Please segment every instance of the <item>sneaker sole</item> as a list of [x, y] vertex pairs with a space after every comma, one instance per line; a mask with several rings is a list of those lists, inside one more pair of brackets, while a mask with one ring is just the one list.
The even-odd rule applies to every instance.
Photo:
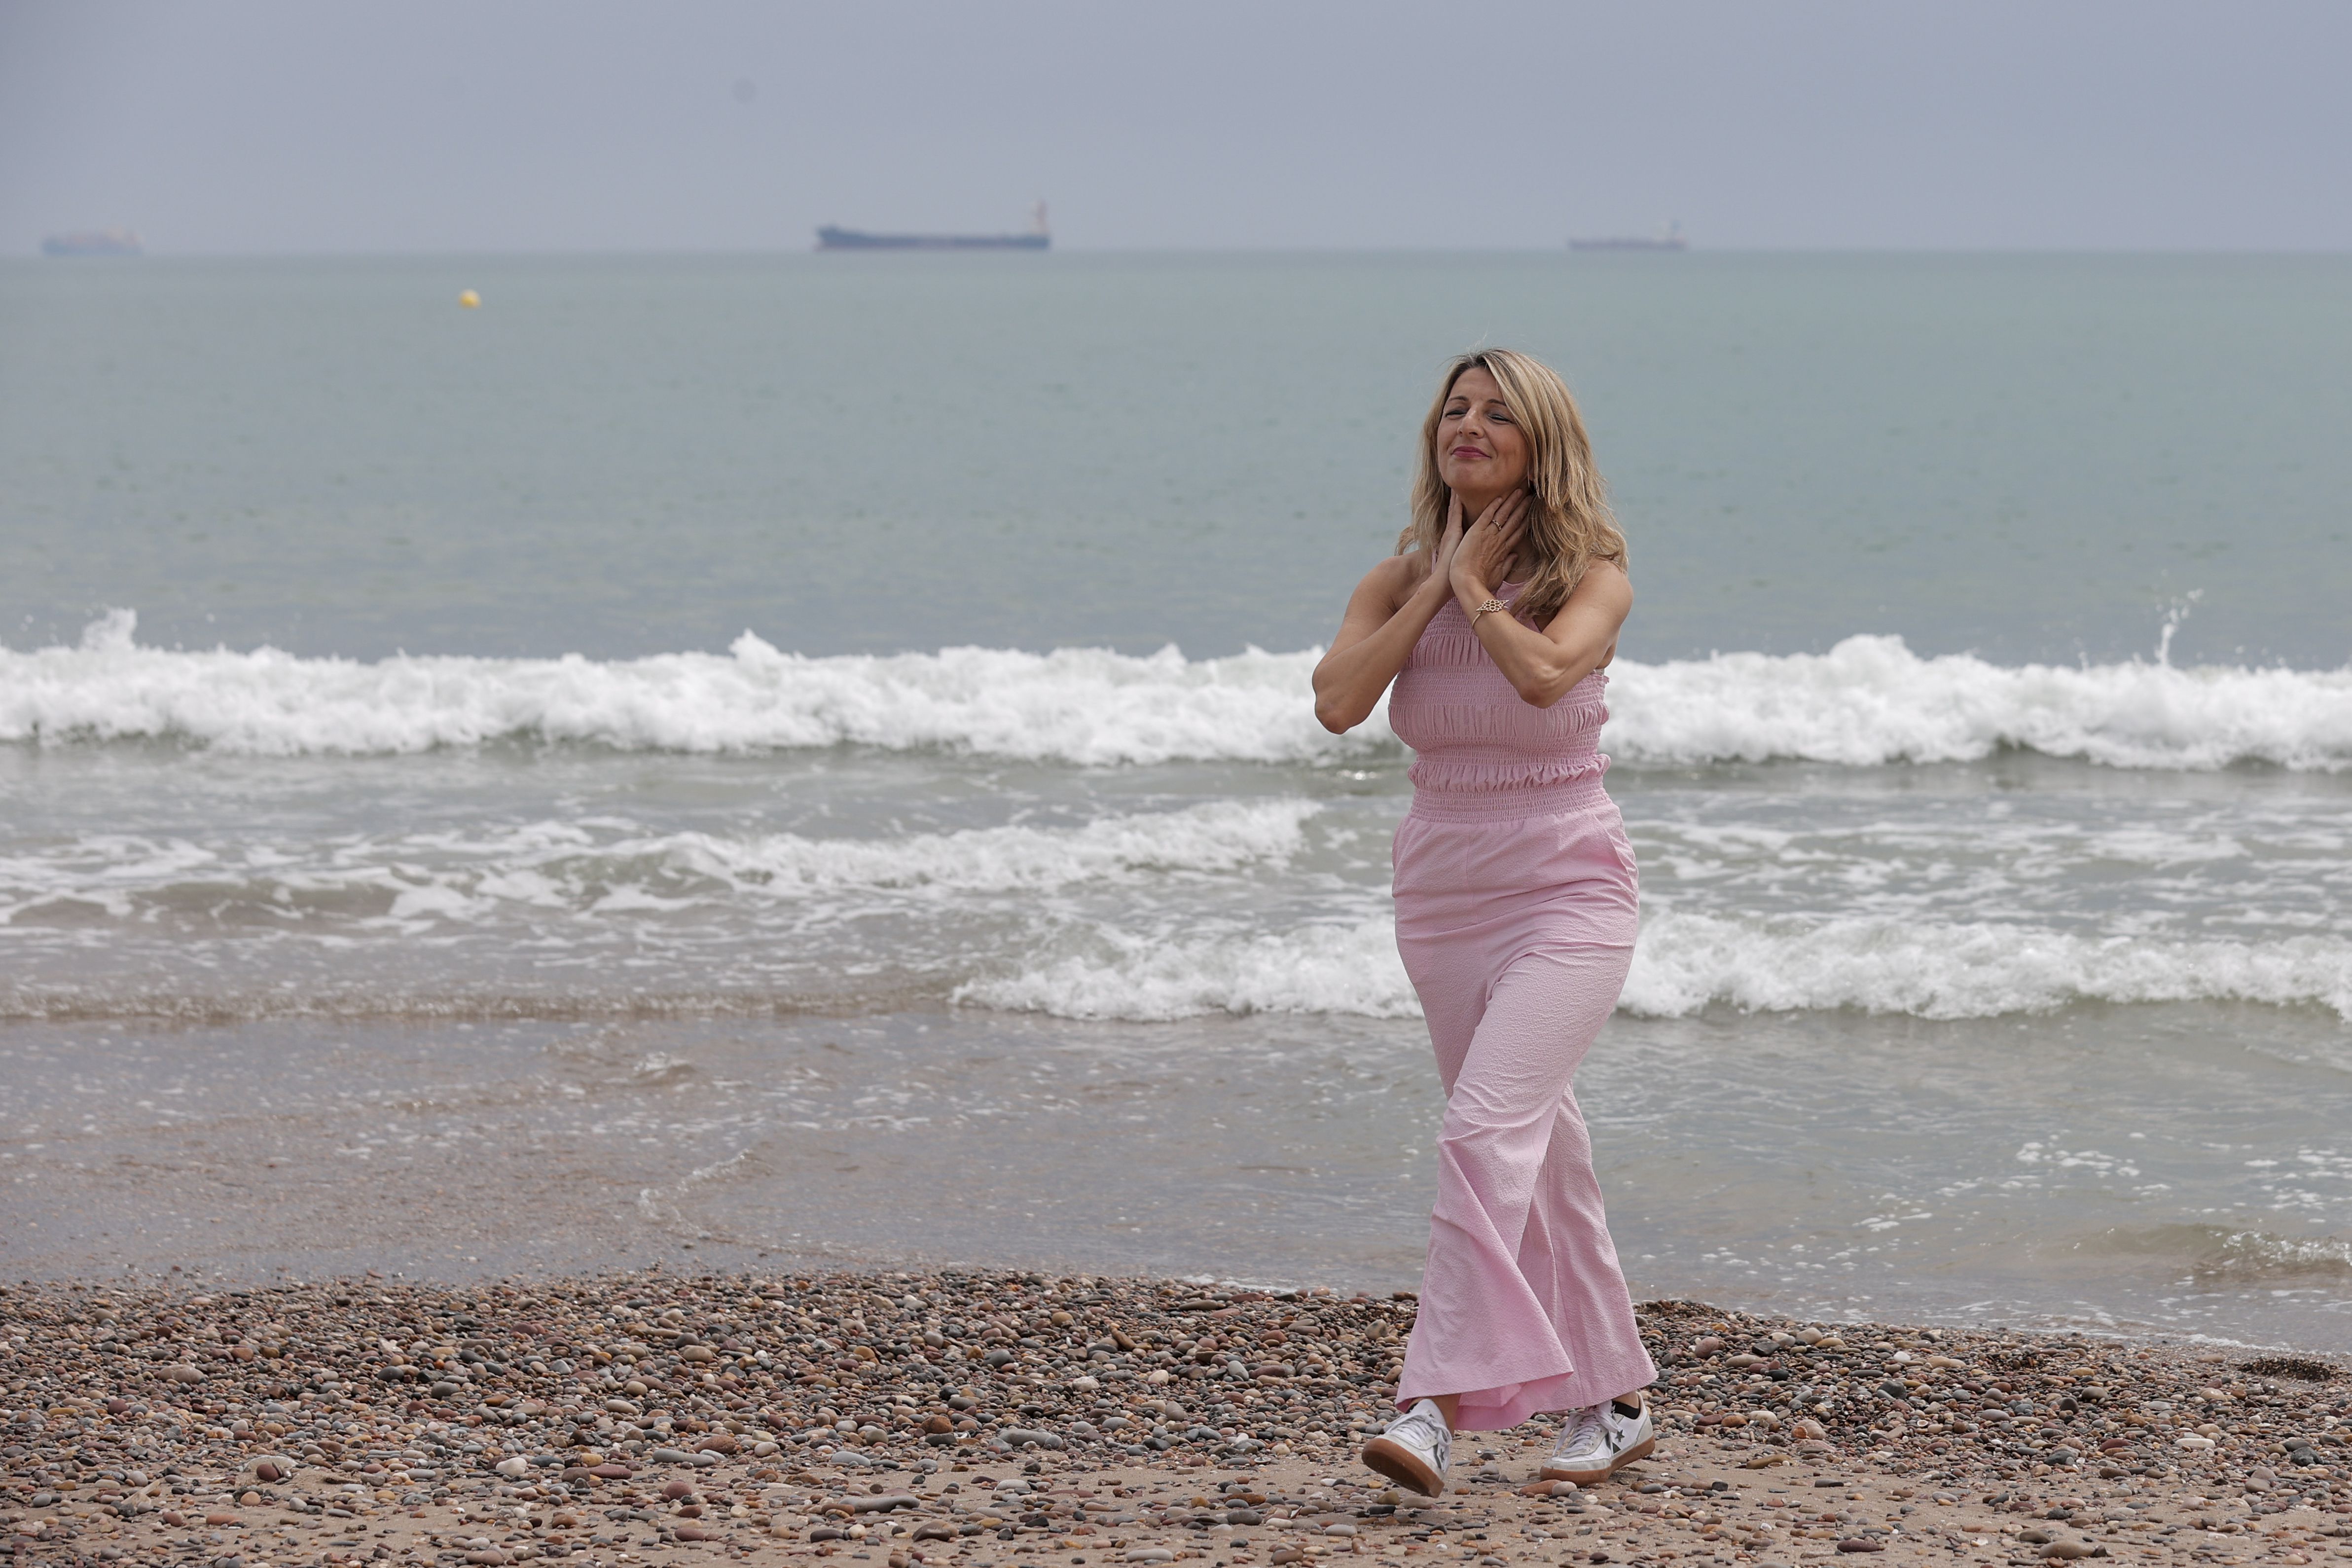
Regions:
[[1579, 1469], [1547, 1462], [1540, 1469], [1540, 1478], [1546, 1480], [1567, 1480], [1580, 1486], [1590, 1485], [1607, 1479], [1617, 1469], [1648, 1457], [1654, 1447], [1654, 1435], [1643, 1439], [1616, 1457], [1609, 1465], [1599, 1468]]
[[1444, 1477], [1434, 1471], [1409, 1448], [1385, 1436], [1380, 1436], [1368, 1442], [1361, 1453], [1362, 1463], [1388, 1479], [1428, 1497], [1440, 1496], [1444, 1489]]

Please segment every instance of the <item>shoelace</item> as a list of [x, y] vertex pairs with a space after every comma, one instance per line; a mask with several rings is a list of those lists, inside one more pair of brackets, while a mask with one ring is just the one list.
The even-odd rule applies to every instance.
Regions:
[[1565, 1432], [1556, 1451], [1561, 1455], [1580, 1452], [1602, 1434], [1602, 1418], [1600, 1406], [1581, 1408], [1574, 1412], [1570, 1424]]
[[1427, 1441], [1433, 1441], [1436, 1435], [1434, 1428], [1436, 1424], [1430, 1415], [1417, 1407], [1406, 1413], [1388, 1430], [1388, 1435], [1400, 1437], [1409, 1435], [1420, 1435]]

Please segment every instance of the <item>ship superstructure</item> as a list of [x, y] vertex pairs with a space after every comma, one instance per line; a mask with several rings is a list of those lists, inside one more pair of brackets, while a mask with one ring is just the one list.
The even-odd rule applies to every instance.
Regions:
[[119, 228], [99, 231], [83, 231], [50, 236], [43, 241], [42, 251], [45, 256], [55, 258], [112, 257], [137, 257], [144, 252], [139, 235], [131, 231]]
[[1677, 221], [1668, 225], [1654, 237], [1572, 237], [1568, 241], [1570, 249], [1579, 251], [1662, 251], [1677, 252], [1688, 249], [1688, 244]]
[[1048, 250], [1051, 241], [1045, 202], [1034, 204], [1031, 228], [1025, 232], [988, 235], [880, 233], [827, 226], [818, 228], [818, 250]]

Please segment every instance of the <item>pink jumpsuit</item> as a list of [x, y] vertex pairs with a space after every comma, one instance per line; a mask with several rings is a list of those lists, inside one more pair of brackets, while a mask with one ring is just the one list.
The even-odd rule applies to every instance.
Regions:
[[1596, 751], [1607, 676], [1595, 670], [1549, 710], [1526, 704], [1485, 651], [1458, 605], [1449, 603], [1427, 628], [1394, 683], [1388, 717], [1396, 734], [1415, 750], [1413, 805], [1394, 836], [1394, 887], [1399, 952], [1423, 1005], [1447, 1100], [1439, 1136], [1439, 1186], [1418, 1312], [1397, 1394], [1400, 1408], [1424, 1397], [1459, 1394], [1458, 1430], [1508, 1429], [1538, 1413], [1582, 1407], [1637, 1390], [1654, 1379], [1607, 1225], [1571, 1077], [1614, 1007], [1630, 964], [1637, 925], [1637, 869], [1618, 811], [1601, 784], [1608, 760]]

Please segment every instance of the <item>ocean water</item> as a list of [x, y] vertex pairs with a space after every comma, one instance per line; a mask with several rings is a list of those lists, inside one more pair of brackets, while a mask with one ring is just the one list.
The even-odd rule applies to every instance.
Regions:
[[1439, 1096], [1391, 936], [1386, 844], [1411, 789], [1383, 720], [1333, 738], [1312, 721], [1306, 679], [1354, 580], [1394, 537], [1417, 420], [1444, 354], [1484, 340], [1544, 353], [1579, 386], [1633, 546], [1638, 604], [1610, 685], [1612, 783], [1643, 866], [1643, 930], [1622, 1005], [1579, 1083], [1635, 1291], [1835, 1316], [2021, 1322], [2352, 1349], [2352, 549], [2347, 549], [2352, 263], [2338, 258], [1688, 257], [795, 258], [0, 266], [0, 1265], [25, 1273], [474, 1273], [760, 1258], [1019, 1262], [1397, 1289], [1418, 1277]]

